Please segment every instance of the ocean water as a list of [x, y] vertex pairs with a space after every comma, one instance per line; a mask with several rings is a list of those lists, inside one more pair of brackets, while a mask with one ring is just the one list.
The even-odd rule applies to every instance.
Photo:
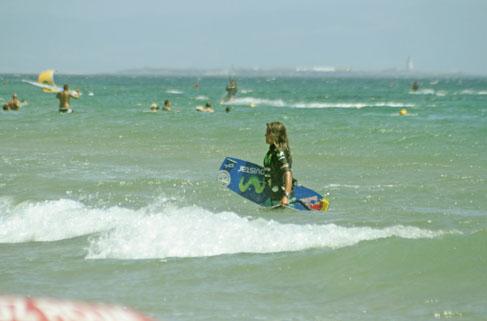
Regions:
[[[195, 77], [70, 76], [57, 74], [58, 82], [82, 89], [81, 99], [72, 101], [73, 114], [58, 114], [56, 98], [20, 81], [35, 79], [35, 75], [0, 75], [0, 105], [15, 92], [28, 103], [18, 112], [0, 112], [0, 293], [113, 303], [131, 307], [159, 320], [183, 321], [198, 320], [487, 320], [487, 78], [450, 77], [422, 77], [418, 92], [409, 90], [413, 79], [388, 77], [238, 78], [239, 92], [234, 101], [221, 105], [227, 78], [201, 77], [199, 89], [194, 87]], [[217, 179], [219, 165], [226, 155], [261, 163], [267, 148], [264, 137], [266, 122], [280, 120], [287, 125], [294, 162], [294, 176], [303, 184], [329, 196], [331, 203], [328, 213], [301, 213], [291, 210], [267, 211], [222, 188]], [[173, 102], [173, 112], [149, 113], [151, 102], [161, 103], [167, 98]], [[195, 107], [210, 101], [217, 111], [212, 114], [195, 112]], [[398, 115], [401, 108], [409, 110], [406, 116]]]

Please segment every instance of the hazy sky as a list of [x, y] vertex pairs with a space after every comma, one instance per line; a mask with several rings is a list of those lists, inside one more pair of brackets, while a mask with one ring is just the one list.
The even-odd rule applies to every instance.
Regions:
[[372, 71], [396, 68], [404, 70], [408, 55], [412, 58], [417, 71], [458, 72], [487, 75], [487, 0], [227, 0], [179, 0], [175, 1], [157, 0], [0, 0], [1, 26], [0, 31], [0, 72], [37, 72], [47, 68], [54, 68], [60, 73], [79, 73], [110, 72], [142, 67], [163, 68], [237, 68], [241, 67], [282, 68], [325, 66], [350, 67], [354, 70]]

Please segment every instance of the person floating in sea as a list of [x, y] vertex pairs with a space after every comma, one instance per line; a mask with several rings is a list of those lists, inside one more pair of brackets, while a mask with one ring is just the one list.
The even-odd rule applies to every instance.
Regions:
[[171, 111], [172, 109], [172, 104], [170, 100], [165, 100], [164, 103], [163, 110], [166, 111]]
[[237, 83], [235, 79], [229, 79], [228, 83], [225, 89], [227, 93], [226, 98], [225, 96], [224, 101], [228, 101], [232, 99], [236, 94], [238, 89], [237, 87]]
[[293, 188], [292, 159], [286, 127], [280, 122], [273, 122], [266, 124], [266, 131], [265, 135], [266, 143], [269, 144], [269, 149], [264, 159], [264, 173], [266, 184], [268, 184], [271, 190], [271, 198], [273, 202], [282, 206], [286, 206], [289, 205], [289, 201]]
[[66, 83], [63, 87], [63, 91], [58, 93], [57, 94], [56, 96], [59, 101], [59, 112], [66, 113], [70, 113], [73, 111], [70, 106], [70, 99], [72, 98], [79, 99], [80, 95], [79, 90], [75, 91], [76, 92], [71, 92], [67, 84]]
[[3, 106], [3, 110], [7, 111], [10, 110], [17, 111], [19, 110], [21, 106], [21, 102], [18, 98], [16, 94], [17, 93], [13, 93], [11, 100], [10, 100], [6, 103]]
[[204, 105], [206, 106], [200, 106], [196, 107], [196, 110], [200, 112], [214, 112], [214, 110], [209, 102], [208, 102]]
[[153, 102], [150, 106], [150, 111], [153, 112], [157, 112], [159, 109], [159, 105], [158, 107], [157, 103]]
[[419, 89], [419, 85], [417, 81], [414, 81], [411, 86], [411, 90], [413, 91], [417, 91]]

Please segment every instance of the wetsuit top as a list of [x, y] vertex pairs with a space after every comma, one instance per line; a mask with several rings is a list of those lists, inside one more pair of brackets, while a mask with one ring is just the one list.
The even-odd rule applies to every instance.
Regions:
[[274, 200], [280, 200], [284, 193], [284, 173], [291, 170], [291, 163], [289, 159], [289, 155], [285, 152], [277, 148], [275, 145], [271, 144], [269, 149], [264, 159], [264, 174], [266, 183], [270, 186], [271, 190], [271, 198]]

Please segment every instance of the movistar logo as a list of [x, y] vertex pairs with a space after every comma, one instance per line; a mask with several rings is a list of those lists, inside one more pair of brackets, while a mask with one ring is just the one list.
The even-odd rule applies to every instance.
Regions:
[[261, 194], [264, 190], [265, 186], [265, 183], [260, 181], [258, 177], [256, 176], [250, 176], [247, 182], [245, 184], [244, 181], [245, 177], [241, 177], [239, 184], [239, 188], [242, 193], [246, 192], [249, 188], [251, 186], [253, 186], [255, 191], [257, 194]]

